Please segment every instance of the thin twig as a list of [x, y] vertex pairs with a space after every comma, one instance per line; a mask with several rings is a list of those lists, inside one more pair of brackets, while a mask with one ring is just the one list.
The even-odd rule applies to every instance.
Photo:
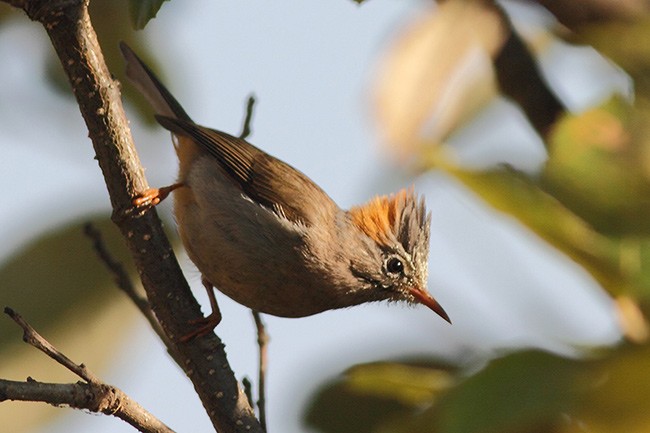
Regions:
[[[148, 300], [144, 297], [138, 294], [132, 281], [122, 264], [115, 259], [108, 250], [106, 246], [101, 233], [91, 222], [84, 224], [84, 234], [92, 240], [94, 250], [99, 258], [113, 275], [116, 284], [132, 301], [148, 321], [156, 333], [163, 341], [167, 342], [168, 338], [152, 310]], [[171, 345], [165, 344], [169, 347]]]
[[118, 388], [103, 382], [82, 364], [76, 364], [57, 349], [43, 337], [17, 313], [9, 307], [5, 307], [4, 311], [23, 329], [23, 340], [27, 343], [41, 351], [72, 372], [83, 379], [86, 383], [63, 384], [43, 383], [30, 378], [23, 382], [0, 379], [0, 402], [5, 400], [24, 401], [38, 401], [47, 403], [57, 406], [66, 406], [114, 416], [123, 420], [144, 433], [175, 433], [167, 426]]
[[528, 48], [515, 29], [509, 17], [498, 3], [493, 3], [501, 12], [502, 18], [509, 27], [510, 31], [509, 37], [494, 61], [495, 70], [500, 90], [507, 96], [516, 102], [522, 109], [533, 127], [543, 140], [544, 145], [548, 146], [547, 136], [558, 118], [565, 110], [562, 103], [550, 88], [547, 82], [543, 77], [539, 66]]
[[258, 398], [257, 405], [259, 413], [259, 420], [263, 430], [267, 431], [266, 425], [265, 394], [265, 388], [267, 365], [267, 351], [269, 339], [265, 326], [258, 311], [252, 310], [251, 309], [257, 330], [257, 341], [259, 348], [259, 361], [258, 384]]
[[31, 345], [44, 353], [69, 370], [86, 381], [92, 384], [102, 383], [99, 379], [82, 364], [78, 365], [71, 360], [65, 355], [58, 350], [46, 340], [17, 313], [9, 307], [5, 307], [4, 312], [22, 328], [24, 332], [23, 337], [23, 341]]
[[252, 385], [251, 380], [247, 377], [243, 377], [242, 382], [242, 384], [243, 390], [248, 400], [251, 407], [254, 407], [255, 405], [252, 393]]
[[241, 134], [238, 138], [245, 139], [251, 134], [251, 123], [254, 112], [254, 108], [256, 101], [255, 97], [252, 93], [248, 98], [247, 102], [246, 115], [243, 123], [242, 130]]
[[174, 431], [134, 401], [120, 389], [103, 383], [85, 383], [81, 382], [64, 384], [44, 383], [29, 378], [24, 382], [0, 379], [0, 402], [8, 400], [15, 401], [43, 402], [58, 407], [65, 406], [114, 416], [126, 422], [143, 433], [174, 433]]
[[[251, 310], [255, 323], [257, 331], [257, 341], [259, 349], [258, 391], [258, 399], [257, 404], [260, 424], [263, 430], [267, 431], [266, 423], [265, 396], [265, 388], [267, 365], [267, 349], [269, 338], [259, 312], [254, 310]], [[256, 101], [254, 95], [250, 95], [247, 102], [246, 115], [243, 124], [242, 131], [239, 137], [245, 139], [250, 133], [255, 103]], [[252, 405], [252, 399], [250, 389], [250, 382], [246, 377], [243, 382], [245, 389], [248, 389], [247, 396]]]

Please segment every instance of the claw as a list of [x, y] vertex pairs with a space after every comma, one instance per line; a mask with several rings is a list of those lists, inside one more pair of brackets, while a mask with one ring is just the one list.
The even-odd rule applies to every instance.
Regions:
[[133, 205], [137, 207], [145, 207], [154, 206], [161, 202], [160, 196], [159, 189], [148, 189], [132, 201]]
[[142, 207], [150, 207], [155, 206], [165, 199], [171, 192], [180, 187], [185, 186], [183, 183], [177, 183], [161, 188], [152, 188], [148, 189], [141, 194], [132, 201], [133, 205], [139, 208]]
[[219, 324], [222, 318], [220, 312], [213, 312], [208, 316], [203, 318], [191, 320], [190, 319], [189, 323], [195, 325], [201, 325], [189, 333], [181, 337], [180, 340], [181, 342], [186, 343], [191, 340], [198, 337], [203, 336], [213, 331], [215, 327]]
[[193, 325], [200, 325], [196, 329], [180, 338], [181, 342], [185, 343], [197, 337], [203, 336], [213, 331], [215, 327], [219, 324], [222, 318], [216, 299], [214, 292], [214, 286], [203, 276], [202, 282], [207, 292], [210, 302], [212, 310], [212, 313], [206, 317], [190, 320], [189, 323]]

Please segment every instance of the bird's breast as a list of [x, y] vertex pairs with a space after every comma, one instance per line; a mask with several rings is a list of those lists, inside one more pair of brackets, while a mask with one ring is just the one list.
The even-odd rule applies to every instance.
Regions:
[[175, 191], [174, 211], [180, 235], [188, 255], [205, 278], [219, 290], [239, 303], [259, 311], [283, 317], [302, 317], [341, 306], [337, 287], [332, 285], [311, 255], [313, 250], [308, 246], [306, 227], [292, 223], [248, 198], [234, 182], [221, 169], [217, 162], [206, 156], [196, 160], [182, 181], [188, 186]]

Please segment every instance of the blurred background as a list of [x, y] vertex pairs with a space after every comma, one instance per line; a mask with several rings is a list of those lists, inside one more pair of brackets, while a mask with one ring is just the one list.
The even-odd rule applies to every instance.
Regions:
[[[272, 2], [195, 0], [166, 2], [142, 32], [134, 32], [126, 1], [105, 2], [92, 0], [91, 15], [111, 70], [121, 81], [133, 134], [151, 186], [169, 185], [176, 177], [176, 158], [167, 132], [153, 124], [152, 114], [124, 79], [117, 43], [124, 39], [153, 66], [197, 123], [239, 134], [249, 94], [257, 95], [251, 142], [305, 172], [345, 208], [410, 185], [425, 196], [432, 215], [429, 289], [451, 315], [452, 327], [424, 308], [382, 303], [329, 312], [302, 319], [264, 317], [270, 336], [267, 411], [270, 432], [647, 432], [650, 421], [646, 408], [650, 382], [648, 325], [650, 203], [649, 64], [650, 3], [646, 1], [401, 1]], [[134, 272], [120, 236], [109, 220], [110, 204], [86, 129], [44, 30], [23, 15], [0, 3], [0, 180], [5, 187], [0, 197], [0, 304], [15, 308], [58, 348], [131, 396], [176, 431], [211, 431], [211, 426], [190, 383], [96, 257], [82, 226], [91, 220], [101, 229], [111, 251]], [[33, 403], [6, 402], [0, 405], [0, 432], [129, 432], [133, 429], [118, 419]], [[21, 341], [21, 332], [8, 318], [0, 319], [0, 378], [70, 382], [78, 379]], [[256, 379], [257, 345], [250, 311], [217, 294], [224, 319], [217, 329], [238, 378]], [[206, 312], [210, 309], [197, 272], [175, 239], [178, 257]], [[169, 201], [159, 206], [170, 237], [177, 239]]]

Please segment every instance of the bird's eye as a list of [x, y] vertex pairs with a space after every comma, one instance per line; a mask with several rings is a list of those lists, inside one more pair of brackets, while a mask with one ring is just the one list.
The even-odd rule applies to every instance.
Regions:
[[386, 263], [386, 269], [388, 273], [395, 274], [402, 274], [404, 270], [404, 266], [401, 260], [397, 258], [393, 257], [389, 259], [388, 259]]

